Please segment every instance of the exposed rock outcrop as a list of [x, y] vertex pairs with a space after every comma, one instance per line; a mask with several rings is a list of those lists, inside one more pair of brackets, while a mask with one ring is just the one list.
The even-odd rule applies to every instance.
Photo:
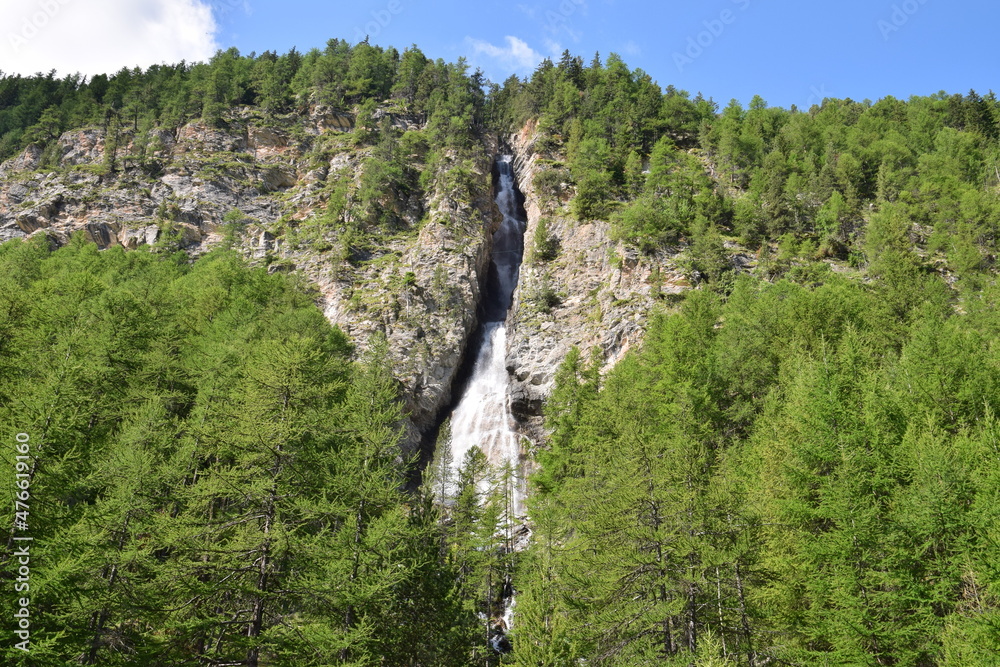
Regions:
[[[86, 128], [65, 133], [45, 152], [33, 145], [0, 166], [0, 241], [42, 234], [63, 245], [74, 232], [82, 232], [102, 248], [120, 245], [130, 249], [166, 242], [196, 256], [227, 239], [253, 261], [267, 265], [270, 272], [298, 270], [318, 286], [317, 302], [332, 322], [343, 328], [363, 352], [372, 334], [385, 334], [409, 415], [405, 448], [415, 450], [423, 434], [434, 430], [441, 410], [450, 403], [452, 386], [476, 323], [476, 312], [489, 261], [492, 231], [498, 221], [490, 185], [492, 144], [486, 143], [471, 168], [469, 192], [462, 196], [434, 189], [393, 203], [399, 218], [398, 230], [352, 249], [342, 227], [314, 222], [324, 214], [337, 183], [347, 183], [348, 200], [354, 196], [372, 148], [353, 144], [354, 117], [318, 105], [305, 113], [273, 118], [238, 109], [231, 112], [223, 129], [195, 121], [173, 131], [161, 129], [143, 134], [125, 128], [111, 142], [104, 128]], [[390, 124], [402, 130], [420, 130], [422, 118], [387, 114]], [[441, 169], [450, 169], [447, 155]]]
[[467, 346], [477, 324], [476, 313], [489, 264], [493, 230], [499, 222], [489, 185], [490, 159], [484, 156], [477, 165], [477, 179], [483, 186], [471, 202], [455, 203], [444, 193], [435, 193], [426, 203], [429, 210], [416, 235], [389, 242], [378, 257], [333, 276], [316, 266], [303, 266], [304, 272], [315, 276], [324, 298], [326, 316], [358, 341], [367, 341], [376, 331], [386, 336], [396, 363], [397, 374], [404, 386], [412, 426], [409, 443], [415, 447], [418, 437], [435, 429], [441, 410], [452, 401], [452, 389]]
[[[650, 311], [668, 294], [677, 294], [690, 286], [674, 260], [674, 251], [645, 255], [609, 238], [610, 225], [605, 221], [577, 222], [567, 209], [572, 189], [564, 183], [557, 194], [539, 191], [537, 176], [545, 171], [561, 173], [559, 157], [537, 147], [539, 136], [533, 122], [508, 139], [515, 153], [515, 170], [524, 199], [528, 222], [525, 238], [526, 255], [513, 308], [509, 316], [507, 366], [513, 378], [513, 410], [536, 441], [542, 436], [540, 408], [552, 389], [556, 370], [572, 346], [580, 348], [586, 359], [593, 347], [599, 347], [606, 368], [613, 365], [641, 341]], [[555, 257], [546, 258], [534, 248], [539, 223], [544, 217]]]

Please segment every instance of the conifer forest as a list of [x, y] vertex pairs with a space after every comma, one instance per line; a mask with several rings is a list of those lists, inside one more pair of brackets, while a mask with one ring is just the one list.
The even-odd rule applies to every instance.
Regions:
[[976, 91], [862, 101], [829, 98], [806, 109], [717, 101], [658, 83], [614, 54], [544, 60], [531, 76], [492, 82], [465, 63], [429, 59], [416, 45], [402, 50], [334, 39], [305, 53], [219, 51], [210, 61], [126, 69], [100, 76], [0, 75], [0, 495], [4, 525], [1, 664], [14, 666], [399, 667], [500, 666], [987, 666], [1000, 662], [1000, 100]]

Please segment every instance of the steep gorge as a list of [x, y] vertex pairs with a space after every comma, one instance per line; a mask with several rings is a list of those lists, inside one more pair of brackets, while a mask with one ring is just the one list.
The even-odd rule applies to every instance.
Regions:
[[[0, 648], [4, 664], [60, 664], [67, 654], [89, 664], [375, 664], [395, 665], [680, 664], [989, 664], [1000, 651], [997, 490], [997, 240], [1000, 236], [1000, 102], [976, 94], [868, 102], [829, 99], [809, 110], [771, 108], [758, 96], [746, 110], [660, 85], [618, 59], [565, 57], [500, 85], [420, 53], [331, 40], [324, 51], [218, 55], [209, 63], [122, 71], [113, 77], [0, 77], [0, 422], [35, 456], [6, 469], [5, 486], [30, 492], [32, 561], [31, 623], [39, 654]], [[29, 514], [8, 506], [8, 526], [27, 533]], [[20, 561], [0, 558], [0, 575], [19, 576]]]

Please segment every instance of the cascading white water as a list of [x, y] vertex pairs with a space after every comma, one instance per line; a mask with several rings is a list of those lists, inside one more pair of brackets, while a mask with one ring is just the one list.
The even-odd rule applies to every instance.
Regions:
[[519, 474], [520, 439], [514, 428], [514, 419], [510, 409], [509, 378], [505, 365], [506, 335], [505, 320], [517, 285], [523, 250], [523, 237], [526, 224], [519, 212], [510, 155], [498, 158], [499, 184], [496, 202], [503, 217], [502, 225], [493, 233], [493, 252], [483, 311], [484, 315], [473, 369], [462, 397], [451, 416], [451, 447], [453, 467], [460, 466], [470, 448], [479, 447], [496, 470], [508, 467], [514, 471], [515, 479], [511, 489], [513, 516], [508, 517], [509, 522], [523, 514], [523, 476]]

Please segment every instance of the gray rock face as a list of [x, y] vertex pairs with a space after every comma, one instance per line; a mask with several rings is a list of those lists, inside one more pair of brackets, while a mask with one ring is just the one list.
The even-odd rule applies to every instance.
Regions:
[[246, 138], [193, 123], [178, 129], [176, 141], [171, 132], [158, 131], [149, 140], [153, 159], [158, 160], [161, 173], [154, 175], [139, 167], [134, 156], [137, 150], [135, 137], [125, 135], [118, 158], [122, 168], [112, 174], [103, 167], [107, 156], [103, 131], [93, 128], [64, 133], [58, 140], [58, 169], [38, 172], [39, 158], [30, 147], [21, 155], [0, 165], [0, 239], [6, 240], [44, 233], [63, 244], [74, 231], [83, 231], [103, 248], [118, 244], [133, 248], [157, 236], [147, 233], [151, 223], [163, 228], [163, 220], [177, 223], [181, 244], [197, 255], [219, 238], [216, 232], [227, 212], [237, 208], [260, 220], [276, 220], [280, 215], [280, 205], [270, 193], [296, 185], [294, 156], [272, 156], [272, 161], [256, 161], [249, 155], [242, 173], [227, 161], [232, 151], [246, 151]]
[[104, 133], [96, 129], [84, 129], [86, 130], [74, 131], [65, 133], [59, 138], [58, 142], [61, 155], [59, 162], [61, 166], [70, 166], [100, 163], [104, 155]]
[[42, 149], [35, 145], [29, 145], [23, 152], [0, 165], [0, 178], [4, 178], [10, 173], [15, 173], [35, 169], [39, 163], [42, 153]]
[[[436, 427], [441, 409], [450, 403], [452, 386], [476, 323], [476, 312], [489, 261], [492, 231], [498, 221], [490, 185], [492, 147], [485, 145], [475, 166], [473, 196], [458, 202], [452, 193], [435, 191], [397, 203], [407, 230], [380, 241], [365, 257], [349, 260], [337, 251], [341, 229], [324, 229], [319, 237], [306, 241], [288, 231], [308, 224], [326, 209], [333, 179], [357, 184], [370, 149], [356, 148], [344, 133], [353, 130], [353, 116], [316, 106], [306, 114], [266, 120], [236, 109], [225, 130], [194, 122], [172, 131], [158, 130], [140, 139], [125, 130], [118, 138], [117, 170], [108, 172], [106, 138], [100, 128], [69, 131], [59, 138], [54, 163], [44, 169], [42, 150], [32, 146], [0, 166], [0, 242], [44, 233], [53, 243], [64, 244], [74, 232], [82, 232], [102, 248], [119, 245], [132, 249], [170, 239], [194, 257], [208, 250], [225, 238], [224, 218], [235, 211], [236, 246], [253, 262], [268, 265], [269, 272], [299, 271], [318, 286], [318, 306], [355, 341], [360, 354], [374, 333], [386, 335], [408, 414], [406, 449], [414, 451], [424, 433]], [[392, 124], [403, 129], [420, 129], [420, 117], [390, 116]], [[146, 163], [137, 157], [145, 145]]]
[[436, 427], [442, 409], [451, 403], [453, 386], [468, 342], [477, 324], [476, 313], [488, 268], [491, 249], [491, 234], [498, 221], [489, 185], [491, 161], [485, 158], [477, 164], [477, 181], [483, 185], [472, 202], [454, 205], [444, 193], [432, 193], [425, 205], [428, 213], [416, 236], [391, 242], [377, 260], [342, 271], [335, 279], [321, 275], [318, 279], [327, 318], [340, 326], [363, 347], [375, 332], [385, 335], [396, 363], [396, 371], [404, 389], [411, 425], [407, 446], [415, 449], [421, 435]]
[[[525, 239], [526, 255], [515, 300], [508, 319], [508, 347], [506, 364], [513, 380], [512, 409], [536, 442], [543, 437], [540, 414], [542, 405], [552, 390], [555, 372], [573, 345], [579, 348], [586, 360], [595, 346], [600, 349], [605, 371], [616, 363], [641, 341], [649, 313], [665, 294], [678, 293], [690, 286], [674, 261], [674, 252], [645, 256], [610, 239], [607, 221], [578, 222], [569, 214], [569, 185], [557, 196], [537, 190], [535, 176], [552, 167], [559, 157], [536, 150], [538, 135], [532, 123], [508, 139], [515, 152], [515, 169], [520, 189], [525, 196], [528, 221]], [[545, 219], [557, 251], [555, 258], [545, 260], [532, 251], [540, 219]]]

